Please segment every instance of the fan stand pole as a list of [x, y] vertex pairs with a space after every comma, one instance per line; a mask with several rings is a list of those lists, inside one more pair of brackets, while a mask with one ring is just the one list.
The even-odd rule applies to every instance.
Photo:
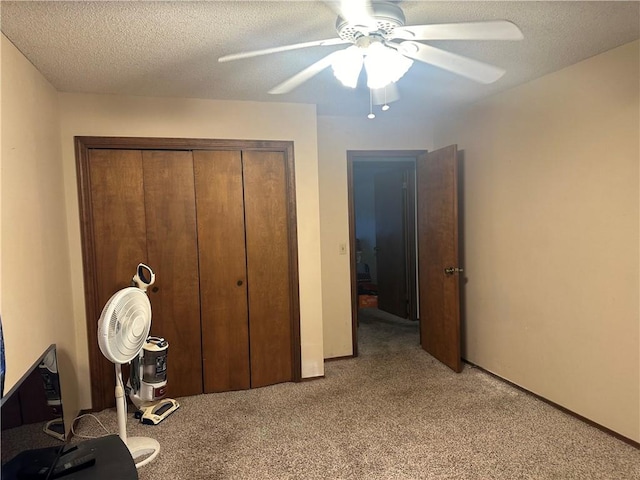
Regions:
[[129, 450], [133, 458], [137, 468], [146, 465], [156, 458], [160, 450], [160, 445], [156, 440], [148, 437], [131, 437], [127, 438], [126, 427], [126, 421], [127, 409], [122, 376], [121, 365], [117, 363], [115, 364], [116, 378], [116, 384], [115, 391], [119, 436]]
[[116, 376], [116, 381], [115, 392], [117, 416], [118, 430], [119, 435], [122, 441], [127, 445], [126, 421], [127, 407], [124, 393], [121, 364], [115, 364]]

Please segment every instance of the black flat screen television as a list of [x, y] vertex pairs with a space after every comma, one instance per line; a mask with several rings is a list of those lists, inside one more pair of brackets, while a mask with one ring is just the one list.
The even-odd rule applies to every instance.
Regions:
[[[24, 475], [16, 475], [12, 467], [16, 464], [15, 459], [25, 452], [40, 449], [48, 453], [40, 457], [42, 462], [41, 469], [45, 471], [52, 467], [65, 444], [65, 433], [62, 400], [58, 369], [56, 345], [52, 343], [31, 367], [0, 401], [1, 419], [1, 451], [2, 479], [20, 478]], [[41, 478], [47, 478], [46, 474]]]

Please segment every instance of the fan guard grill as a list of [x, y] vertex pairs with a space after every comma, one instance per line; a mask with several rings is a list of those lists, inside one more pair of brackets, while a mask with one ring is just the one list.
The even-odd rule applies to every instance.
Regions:
[[122, 364], [127, 363], [138, 355], [148, 337], [151, 325], [151, 306], [147, 295], [141, 290], [135, 287], [129, 287], [119, 291], [110, 298], [103, 310], [98, 323], [98, 341], [100, 349], [107, 359], [113, 362]]

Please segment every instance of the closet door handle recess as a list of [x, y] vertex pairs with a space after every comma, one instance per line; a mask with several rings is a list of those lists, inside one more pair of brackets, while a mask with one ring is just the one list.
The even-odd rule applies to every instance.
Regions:
[[237, 282], [237, 286], [241, 286], [243, 285], [243, 281], [242, 280], [238, 280]]

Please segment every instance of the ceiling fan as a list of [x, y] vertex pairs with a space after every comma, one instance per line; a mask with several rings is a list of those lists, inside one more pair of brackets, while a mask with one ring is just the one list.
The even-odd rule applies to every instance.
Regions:
[[284, 94], [290, 92], [331, 65], [336, 77], [346, 86], [355, 88], [363, 65], [367, 73], [367, 86], [372, 90], [382, 89], [395, 83], [408, 71], [414, 60], [435, 66], [478, 82], [488, 84], [496, 81], [505, 73], [504, 69], [422, 43], [431, 40], [522, 40], [523, 34], [513, 22], [502, 20], [458, 23], [417, 25], [405, 25], [405, 15], [398, 4], [387, 1], [343, 0], [339, 2], [325, 2], [339, 14], [336, 23], [337, 38], [307, 42], [221, 56], [219, 63], [311, 47], [352, 44], [345, 49], [334, 51], [270, 90], [270, 94]]

